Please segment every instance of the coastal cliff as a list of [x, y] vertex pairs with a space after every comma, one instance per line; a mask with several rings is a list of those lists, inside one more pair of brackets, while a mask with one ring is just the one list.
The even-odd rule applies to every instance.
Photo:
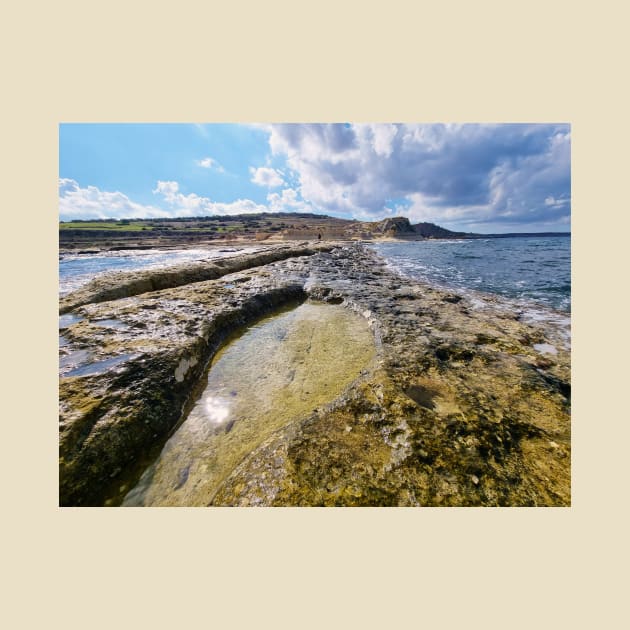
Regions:
[[474, 238], [482, 237], [484, 235], [451, 231], [429, 222], [423, 222], [412, 225], [407, 217], [392, 217], [384, 220], [377, 224], [377, 231], [389, 237], [407, 239], [426, 239], [424, 238], [437, 239]]

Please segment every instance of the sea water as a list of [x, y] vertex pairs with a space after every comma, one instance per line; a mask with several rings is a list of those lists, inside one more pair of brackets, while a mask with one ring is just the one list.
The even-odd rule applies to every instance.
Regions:
[[387, 260], [390, 266], [402, 274], [440, 286], [465, 292], [495, 294], [530, 310], [538, 307], [568, 314], [571, 310], [571, 238], [555, 236], [551, 237], [519, 237], [460, 240], [435, 240], [376, 243], [371, 245], [376, 252]]
[[258, 251], [258, 247], [250, 247], [237, 249], [228, 247], [219, 248], [215, 247], [206, 249], [164, 250], [159, 249], [137, 250], [127, 250], [108, 252], [101, 252], [97, 254], [66, 254], [60, 255], [59, 264], [59, 295], [62, 296], [81, 287], [94, 278], [107, 272], [118, 271], [132, 271], [170, 266], [182, 263], [191, 263], [232, 256], [243, 253]]

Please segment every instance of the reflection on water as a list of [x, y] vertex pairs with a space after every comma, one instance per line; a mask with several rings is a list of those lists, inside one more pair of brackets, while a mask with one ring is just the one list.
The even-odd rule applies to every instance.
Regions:
[[215, 397], [209, 396], [206, 401], [204, 407], [205, 414], [208, 419], [215, 424], [219, 424], [225, 421], [229, 415], [229, 401], [219, 397]]
[[76, 323], [83, 320], [83, 317], [70, 313], [59, 316], [59, 330], [67, 328]]
[[[77, 366], [90, 360], [93, 354], [87, 349], [81, 349], [69, 353], [60, 357], [59, 360], [59, 368], [60, 374], [64, 374], [69, 370]], [[62, 346], [61, 342], [59, 346]]]
[[[140, 355], [136, 353], [126, 353], [110, 358], [82, 365], [67, 372], [64, 375], [68, 377], [77, 376], [87, 376], [100, 374], [127, 361], [138, 357]], [[85, 359], [85, 360], [89, 359], [89, 352]], [[79, 363], [84, 363], [84, 361], [79, 361]], [[85, 351], [77, 351], [81, 353]]]
[[59, 295], [62, 296], [83, 286], [95, 278], [108, 272], [119, 271], [132, 271], [162, 268], [183, 263], [191, 263], [209, 261], [219, 258], [224, 258], [240, 254], [258, 251], [259, 247], [246, 247], [238, 249], [218, 249], [211, 247], [206, 249], [162, 250], [158, 249], [144, 250], [130, 250], [110, 252], [100, 252], [93, 254], [64, 254], [59, 261]]
[[221, 484], [241, 461], [275, 431], [295, 419], [307, 416], [317, 407], [333, 400], [373, 359], [375, 350], [372, 335], [364, 320], [340, 306], [306, 303], [294, 310], [262, 320], [218, 353], [208, 373], [207, 386], [185, 421], [166, 444], [158, 458], [145, 472], [137, 485], [126, 495], [123, 505], [208, 505]]

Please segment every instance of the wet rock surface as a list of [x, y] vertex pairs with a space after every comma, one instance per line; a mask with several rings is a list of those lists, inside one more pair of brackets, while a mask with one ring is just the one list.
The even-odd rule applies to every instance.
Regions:
[[206, 379], [207, 384], [185, 420], [165, 445], [156, 461], [146, 470], [139, 482], [125, 497], [123, 505], [138, 506], [206, 505], [212, 501], [216, 491], [239, 463], [275, 431], [310, 414], [314, 410], [340, 396], [347, 387], [369, 369], [375, 354], [373, 337], [364, 319], [344, 307], [309, 301], [261, 320], [222, 348], [213, 360]]
[[[60, 504], [65, 505], [119, 504], [180, 420], [211, 357], [232, 332], [288, 303], [312, 299], [345, 306], [366, 320], [374, 336], [376, 359], [368, 372], [352, 383], [340, 397], [281, 427], [243, 457], [213, 495], [210, 505], [444, 505], [570, 505], [570, 355], [560, 332], [521, 322], [488, 296], [481, 307], [471, 299], [392, 274], [375, 254], [358, 244], [328, 244], [320, 251], [312, 245], [281, 246], [282, 257], [254, 262], [222, 277], [66, 309], [74, 316], [64, 324], [61, 357], [87, 350], [91, 363], [128, 355], [132, 357], [102, 372], [60, 377]], [[65, 304], [77, 304], [85, 298], [70, 294]], [[538, 351], [542, 344], [555, 347], [556, 353]], [[182, 473], [182, 486], [189, 475]]]
[[63, 314], [86, 304], [101, 302], [132, 296], [222, 277], [222, 276], [249, 268], [261, 266], [271, 262], [297, 256], [310, 255], [318, 251], [326, 251], [331, 249], [330, 245], [315, 244], [309, 246], [305, 243], [298, 247], [289, 245], [263, 248], [254, 253], [243, 254], [228, 258], [178, 265], [165, 268], [127, 272], [109, 273], [95, 279], [80, 289], [73, 292], [60, 300], [59, 313]]

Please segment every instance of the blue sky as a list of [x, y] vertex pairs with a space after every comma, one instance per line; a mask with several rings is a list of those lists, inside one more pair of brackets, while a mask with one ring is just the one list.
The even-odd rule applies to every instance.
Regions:
[[61, 220], [100, 218], [171, 217], [258, 212], [312, 212], [362, 220], [373, 220], [402, 215], [414, 222], [429, 221], [454, 230], [488, 232], [570, 230], [570, 126], [565, 124], [339, 124], [61, 124], [59, 130], [59, 215]]

